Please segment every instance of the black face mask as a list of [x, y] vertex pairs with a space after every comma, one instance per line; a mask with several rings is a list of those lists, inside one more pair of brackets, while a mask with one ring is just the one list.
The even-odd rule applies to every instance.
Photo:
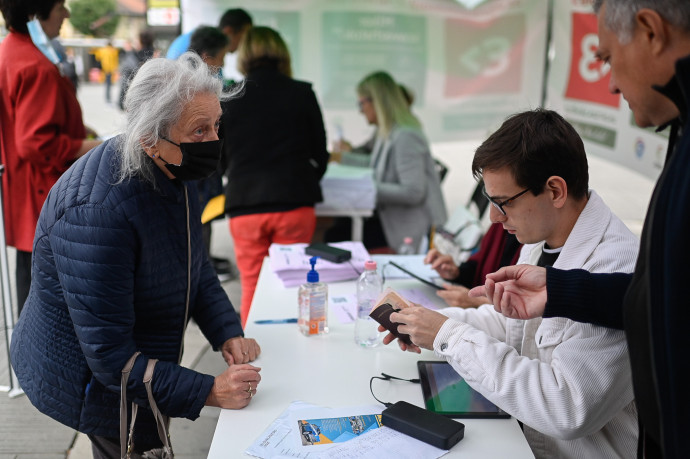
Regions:
[[204, 179], [208, 177], [218, 169], [221, 155], [223, 140], [201, 142], [183, 143], [177, 144], [165, 138], [161, 137], [164, 140], [180, 148], [182, 155], [182, 160], [180, 165], [170, 164], [166, 160], [159, 156], [157, 157], [165, 163], [165, 167], [177, 178], [183, 181]]

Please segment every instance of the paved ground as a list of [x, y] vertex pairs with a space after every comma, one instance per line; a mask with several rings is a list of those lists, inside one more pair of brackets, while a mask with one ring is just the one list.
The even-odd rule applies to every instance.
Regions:
[[[39, 413], [33, 407], [25, 396], [10, 398], [0, 391], [0, 459], [20, 458], [25, 459], [85, 459], [91, 457], [90, 443], [85, 437]], [[590, 157], [590, 184], [635, 233], [639, 234], [646, 207], [651, 194], [652, 181], [634, 172], [595, 157]], [[474, 186], [470, 176], [470, 162], [478, 142], [459, 142], [433, 145], [433, 154], [450, 167], [450, 171], [444, 182], [444, 192], [449, 210], [465, 204]], [[171, 434], [177, 458], [206, 458], [219, 413], [218, 409], [204, 409], [198, 421], [173, 420]], [[124, 127], [124, 118], [117, 108], [104, 104], [104, 87], [97, 85], [85, 85], [78, 91], [86, 123], [101, 134], [114, 134]], [[191, 325], [185, 340], [185, 353], [182, 364], [209, 374], [220, 374], [225, 365], [221, 357], [212, 351], [197, 328]], [[234, 257], [226, 221], [214, 222], [212, 249], [213, 255], [229, 258]], [[0, 385], [8, 385], [7, 362], [4, 334], [0, 333]], [[239, 305], [240, 291], [238, 280], [223, 283], [225, 288], [234, 304]], [[10, 266], [14, 266], [13, 252], [9, 249]]]

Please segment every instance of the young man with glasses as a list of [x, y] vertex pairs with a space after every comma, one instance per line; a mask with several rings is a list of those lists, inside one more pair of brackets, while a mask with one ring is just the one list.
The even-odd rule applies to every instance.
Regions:
[[[434, 350], [439, 357], [446, 359], [465, 380], [488, 399], [523, 423], [525, 435], [536, 457], [633, 457], [637, 443], [637, 421], [625, 335], [620, 331], [561, 318], [523, 321], [508, 318], [496, 312], [490, 304], [476, 309], [448, 308], [438, 312], [419, 306], [409, 307], [391, 315], [391, 321], [400, 323], [399, 332], [410, 334], [413, 345], [399, 344], [402, 349], [417, 352], [422, 348]], [[582, 141], [571, 125], [555, 112], [540, 109], [513, 115], [476, 150], [472, 173], [483, 178], [487, 197], [491, 200], [490, 217], [524, 244], [518, 263], [601, 272], [632, 272], [637, 255], [637, 239], [588, 186], [588, 165]], [[384, 340], [387, 345], [395, 338], [389, 334]]]

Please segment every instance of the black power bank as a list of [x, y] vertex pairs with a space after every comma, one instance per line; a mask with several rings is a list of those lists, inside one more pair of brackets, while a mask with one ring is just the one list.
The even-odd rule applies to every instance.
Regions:
[[305, 249], [305, 254], [313, 256], [318, 256], [324, 259], [335, 263], [339, 263], [350, 260], [351, 256], [351, 252], [350, 251], [330, 246], [324, 243], [317, 243], [309, 245]]
[[399, 401], [382, 411], [382, 424], [393, 429], [436, 447], [446, 450], [450, 449], [464, 437], [465, 426], [461, 423], [403, 401]]

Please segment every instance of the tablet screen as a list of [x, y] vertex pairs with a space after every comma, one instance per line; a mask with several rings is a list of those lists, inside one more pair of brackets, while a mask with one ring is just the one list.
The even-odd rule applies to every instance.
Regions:
[[511, 416], [504, 412], [478, 392], [471, 388], [453, 368], [450, 364], [444, 361], [418, 361], [418, 369], [426, 408], [433, 412], [454, 418], [508, 418]]
[[430, 280], [422, 277], [393, 261], [388, 262], [393, 266], [409, 275], [414, 278], [429, 286], [439, 290], [443, 290], [444, 288], [443, 286], [436, 284]]

